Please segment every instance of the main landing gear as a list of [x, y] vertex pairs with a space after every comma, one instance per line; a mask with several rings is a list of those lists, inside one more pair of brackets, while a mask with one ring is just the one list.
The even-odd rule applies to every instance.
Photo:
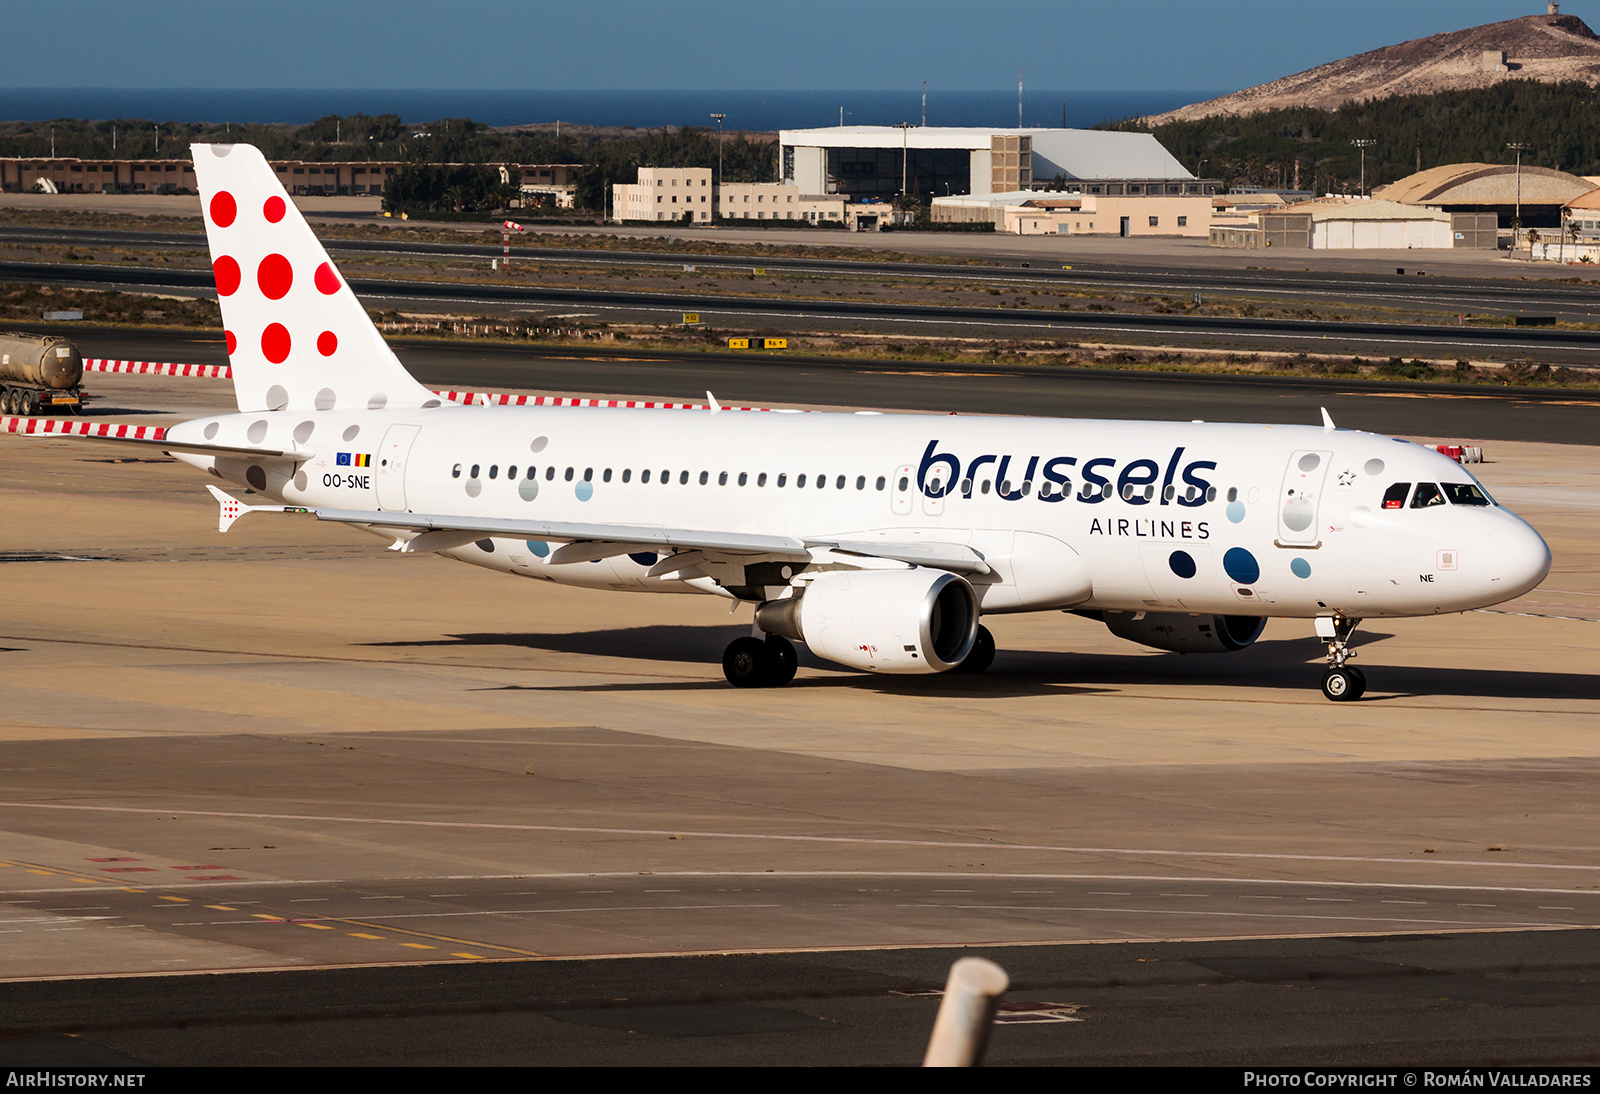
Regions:
[[985, 627], [979, 624], [972, 648], [967, 657], [949, 672], [967, 674], [977, 674], [985, 672], [993, 663], [996, 653], [996, 646], [992, 633]]
[[786, 685], [794, 678], [798, 665], [796, 649], [789, 640], [776, 634], [768, 634], [764, 638], [742, 637], [730, 643], [723, 656], [724, 677], [735, 687], [774, 687]]
[[1349, 649], [1349, 642], [1361, 620], [1341, 617], [1316, 619], [1317, 635], [1327, 642], [1329, 667], [1322, 683], [1322, 692], [1331, 701], [1352, 701], [1360, 698], [1365, 691], [1366, 680], [1360, 669], [1346, 663], [1356, 655]]

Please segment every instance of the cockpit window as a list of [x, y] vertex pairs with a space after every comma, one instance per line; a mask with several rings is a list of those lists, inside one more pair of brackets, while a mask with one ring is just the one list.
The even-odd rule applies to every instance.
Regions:
[[1477, 486], [1473, 484], [1447, 483], [1442, 485], [1445, 493], [1451, 503], [1456, 505], [1477, 506], [1490, 506], [1492, 502], [1485, 493]]
[[1383, 509], [1402, 509], [1411, 486], [1409, 482], [1397, 483], [1390, 486], [1385, 493], [1383, 500]]
[[1445, 505], [1445, 497], [1436, 484], [1432, 483], [1419, 483], [1410, 503], [1411, 508], [1424, 508]]

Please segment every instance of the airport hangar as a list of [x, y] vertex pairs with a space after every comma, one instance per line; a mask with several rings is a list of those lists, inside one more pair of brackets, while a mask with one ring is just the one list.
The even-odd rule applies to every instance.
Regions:
[[963, 195], [984, 196], [1035, 190], [1065, 189], [1106, 196], [1139, 195], [1208, 196], [1219, 191], [1219, 181], [1197, 179], [1150, 134], [1076, 129], [1003, 129], [901, 126], [844, 126], [779, 132], [782, 181], [797, 185], [801, 194], [838, 195], [849, 201], [892, 198], [902, 193], [932, 197]]

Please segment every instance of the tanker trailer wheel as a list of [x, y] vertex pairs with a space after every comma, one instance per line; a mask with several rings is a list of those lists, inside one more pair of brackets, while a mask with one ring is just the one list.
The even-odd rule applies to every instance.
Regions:
[[22, 414], [26, 416], [37, 416], [40, 412], [40, 404], [38, 394], [30, 391], [25, 391], [22, 396]]

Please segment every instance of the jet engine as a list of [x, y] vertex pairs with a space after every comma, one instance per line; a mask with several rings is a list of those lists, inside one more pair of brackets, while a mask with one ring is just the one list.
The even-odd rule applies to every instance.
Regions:
[[815, 577], [798, 597], [762, 603], [756, 613], [756, 624], [766, 631], [805, 642], [813, 654], [854, 668], [883, 673], [930, 673], [950, 670], [966, 658], [977, 638], [979, 611], [973, 588], [957, 574], [929, 568], [914, 568], [909, 570], [829, 572]]
[[1267, 618], [1254, 616], [1193, 615], [1180, 613], [1143, 613], [1106, 611], [1098, 614], [1114, 635], [1144, 645], [1168, 651], [1208, 653], [1236, 651], [1251, 645], [1264, 630]]

